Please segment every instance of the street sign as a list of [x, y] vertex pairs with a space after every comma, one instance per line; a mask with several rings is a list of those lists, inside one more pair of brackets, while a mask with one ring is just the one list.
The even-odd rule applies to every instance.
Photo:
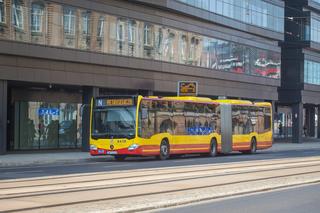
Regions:
[[178, 96], [197, 96], [198, 94], [198, 82], [194, 81], [179, 81], [177, 90]]
[[59, 109], [57, 108], [39, 108], [38, 111], [39, 116], [47, 115], [58, 116], [59, 114]]

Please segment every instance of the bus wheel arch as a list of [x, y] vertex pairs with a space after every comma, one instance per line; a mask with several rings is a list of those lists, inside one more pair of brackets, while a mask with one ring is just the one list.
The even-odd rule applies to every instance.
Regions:
[[165, 160], [169, 158], [170, 154], [170, 145], [169, 140], [168, 138], [164, 138], [161, 140], [160, 147], [160, 152], [158, 158], [161, 160]]
[[214, 137], [213, 137], [210, 142], [210, 149], [209, 156], [214, 157], [217, 155], [217, 139]]

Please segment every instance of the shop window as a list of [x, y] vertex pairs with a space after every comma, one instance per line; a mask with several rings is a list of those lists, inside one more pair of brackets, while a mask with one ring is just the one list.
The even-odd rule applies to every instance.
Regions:
[[69, 148], [77, 148], [81, 146], [81, 121], [80, 104], [63, 103], [27, 102], [22, 101], [20, 102], [15, 102], [15, 115], [16, 117], [14, 139], [14, 150], [23, 150], [46, 149]]
[[13, 26], [19, 29], [23, 30], [24, 26], [23, 9], [22, 2], [19, 0], [13, 0], [12, 5], [12, 18]]
[[75, 34], [75, 23], [76, 19], [75, 10], [71, 8], [64, 8], [63, 12], [64, 12], [63, 16], [64, 32], [67, 36], [68, 35], [74, 36]]
[[5, 4], [4, 0], [0, 0], [0, 23], [5, 23], [5, 5], [4, 2]]
[[31, 31], [34, 33], [42, 33], [43, 29], [42, 31], [43, 22], [44, 6], [41, 4], [37, 3], [33, 3], [32, 5], [31, 14]]

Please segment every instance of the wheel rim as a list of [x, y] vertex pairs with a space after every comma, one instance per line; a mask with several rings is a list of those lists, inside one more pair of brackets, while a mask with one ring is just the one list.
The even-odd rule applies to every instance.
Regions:
[[164, 145], [161, 145], [161, 151], [163, 156], [167, 156], [168, 153], [168, 149], [166, 144], [162, 144]]

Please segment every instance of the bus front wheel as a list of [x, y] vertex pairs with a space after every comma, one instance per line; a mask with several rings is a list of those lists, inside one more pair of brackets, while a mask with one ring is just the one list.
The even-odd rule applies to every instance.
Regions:
[[164, 138], [161, 142], [160, 147], [160, 154], [159, 156], [160, 160], [165, 160], [169, 158], [170, 152], [170, 147], [168, 141], [165, 139]]

